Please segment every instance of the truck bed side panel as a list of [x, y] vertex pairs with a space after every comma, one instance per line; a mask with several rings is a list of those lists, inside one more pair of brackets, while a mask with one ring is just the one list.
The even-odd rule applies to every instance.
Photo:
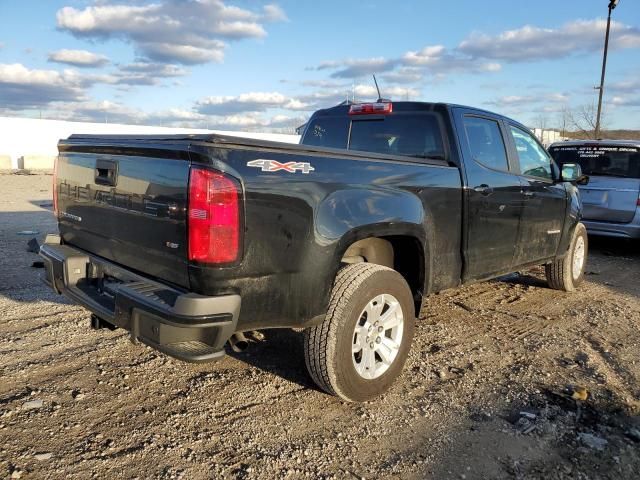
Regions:
[[[198, 293], [210, 295], [241, 292], [243, 304], [239, 322], [240, 330], [263, 326], [296, 326], [324, 313], [341, 256], [352, 241], [371, 236], [409, 235], [417, 238], [426, 249], [427, 273], [426, 290], [438, 290], [459, 284], [461, 270], [460, 233], [462, 198], [459, 169], [408, 162], [343, 158], [255, 148], [243, 150], [230, 147], [205, 149], [200, 152], [201, 162], [208, 158], [214, 168], [224, 170], [242, 180], [245, 198], [244, 258], [239, 268], [217, 268], [189, 267], [192, 288]], [[282, 171], [271, 172], [246, 165], [256, 159], [274, 160], [284, 165], [289, 162], [308, 163], [315, 169], [307, 174]]]

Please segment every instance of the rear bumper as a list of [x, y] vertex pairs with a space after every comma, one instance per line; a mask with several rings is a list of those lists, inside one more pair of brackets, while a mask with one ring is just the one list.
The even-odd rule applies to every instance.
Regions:
[[603, 236], [623, 238], [640, 239], [640, 208], [638, 208], [633, 220], [629, 223], [619, 223], [596, 221], [583, 219], [582, 221], [585, 225], [589, 234]]
[[39, 251], [45, 265], [43, 281], [56, 291], [86, 308], [103, 320], [115, 326], [128, 330], [134, 343], [141, 342], [166, 354], [184, 361], [201, 362], [216, 360], [224, 356], [224, 345], [235, 331], [241, 304], [240, 295], [228, 295], [212, 297], [183, 292], [141, 276], [105, 260], [69, 246], [59, 244], [59, 237], [48, 238]]

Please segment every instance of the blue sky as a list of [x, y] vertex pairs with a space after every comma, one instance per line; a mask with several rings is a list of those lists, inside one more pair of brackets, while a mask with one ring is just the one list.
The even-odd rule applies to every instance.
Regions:
[[[509, 0], [407, 1], [326, 1], [286, 0], [274, 3], [251, 0], [195, 0], [81, 1], [3, 0], [0, 4], [0, 115], [263, 131], [288, 131], [303, 122], [315, 109], [331, 106], [349, 97], [367, 101], [375, 98], [371, 73], [376, 73], [385, 98], [442, 101], [472, 105], [507, 114], [533, 127], [584, 124], [581, 113], [594, 108], [599, 80], [608, 0], [520, 1]], [[640, 0], [621, 0], [614, 12], [605, 94], [605, 127], [640, 129]]]

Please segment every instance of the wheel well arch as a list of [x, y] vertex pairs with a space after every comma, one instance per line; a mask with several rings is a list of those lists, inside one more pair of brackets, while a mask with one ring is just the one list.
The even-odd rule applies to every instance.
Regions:
[[426, 284], [426, 269], [425, 256], [423, 244], [417, 237], [409, 235], [386, 235], [382, 236], [371, 236], [354, 241], [347, 247], [341, 258], [341, 263], [352, 263], [365, 262], [379, 264], [396, 270], [405, 278], [412, 292], [417, 317], [419, 315]]

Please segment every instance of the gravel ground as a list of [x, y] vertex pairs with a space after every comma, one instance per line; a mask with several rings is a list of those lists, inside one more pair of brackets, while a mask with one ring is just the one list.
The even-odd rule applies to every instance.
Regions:
[[386, 396], [365, 404], [345, 404], [316, 390], [305, 370], [300, 332], [270, 329], [243, 354], [231, 354], [216, 364], [193, 365], [172, 360], [145, 347], [132, 345], [123, 331], [90, 331], [88, 312], [49, 291], [37, 280], [41, 270], [31, 266], [39, 257], [26, 251], [26, 242], [36, 234], [19, 234], [24, 231], [53, 232], [56, 228], [50, 212], [50, 175], [0, 175], [0, 442], [0, 477], [9, 478], [360, 478], [554, 478], [558, 479], [637, 478], [640, 466], [640, 245], [593, 239], [586, 285], [573, 295], [546, 289], [541, 268], [431, 296], [423, 305], [410, 358], [401, 378]]

